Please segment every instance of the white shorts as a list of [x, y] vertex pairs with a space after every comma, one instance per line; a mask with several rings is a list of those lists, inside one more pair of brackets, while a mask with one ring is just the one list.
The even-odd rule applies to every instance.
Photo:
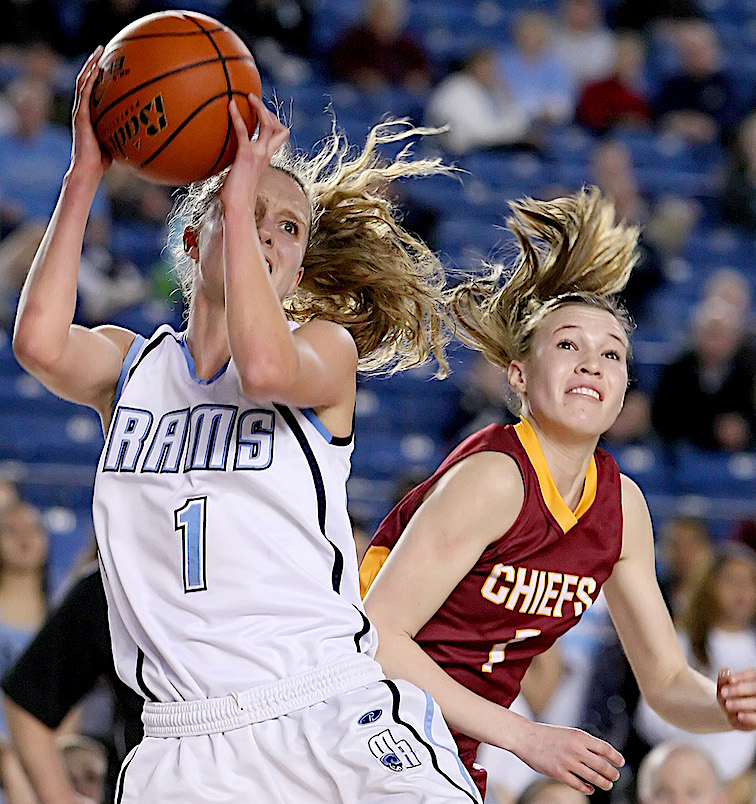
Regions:
[[[178, 723], [180, 736], [147, 736], [124, 761], [116, 791], [116, 804], [298, 804], [378, 804], [390, 797], [403, 804], [443, 804], [481, 802], [480, 794], [457, 755], [456, 746], [436, 704], [429, 695], [407, 681], [380, 680], [337, 694], [324, 701], [280, 716], [225, 731], [189, 735]], [[198, 731], [196, 710], [191, 714], [192, 732]], [[158, 733], [165, 733], [165, 718], [159, 719]], [[146, 704], [153, 710], [174, 705]], [[145, 719], [147, 735], [151, 732], [148, 714]]]

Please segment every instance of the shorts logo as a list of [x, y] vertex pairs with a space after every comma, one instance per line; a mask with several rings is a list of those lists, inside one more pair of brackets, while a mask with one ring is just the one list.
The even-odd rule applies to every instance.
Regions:
[[395, 740], [389, 729], [387, 729], [368, 739], [368, 745], [373, 755], [386, 767], [395, 772], [400, 772], [406, 769], [419, 766], [421, 762], [406, 740]]
[[381, 717], [382, 713], [382, 709], [377, 709], [369, 711], [359, 718], [358, 723], [361, 725], [365, 725], [373, 723]]

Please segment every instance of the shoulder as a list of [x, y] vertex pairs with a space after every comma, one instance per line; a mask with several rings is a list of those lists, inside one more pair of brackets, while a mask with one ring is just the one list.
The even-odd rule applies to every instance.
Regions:
[[465, 511], [466, 515], [476, 519], [493, 518], [498, 521], [502, 517], [509, 523], [505, 529], [500, 521], [498, 530], [508, 530], [518, 515], [524, 501], [524, 485], [517, 462], [509, 455], [495, 451], [480, 451], [463, 458], [446, 472], [434, 486], [429, 496], [452, 498], [455, 504]]
[[630, 550], [634, 552], [640, 549], [647, 553], [649, 548], [653, 556], [653, 531], [649, 511], [644, 495], [636, 483], [625, 475], [620, 475], [621, 485], [623, 526], [623, 556], [627, 556]]
[[94, 331], [114, 344], [121, 352], [124, 358], [137, 337], [134, 332], [125, 328], [114, 325], [103, 325], [95, 328]]
[[293, 333], [296, 338], [303, 338], [311, 343], [331, 344], [336, 347], [357, 355], [357, 349], [353, 338], [349, 331], [342, 325], [332, 321], [317, 318], [309, 321], [296, 328]]

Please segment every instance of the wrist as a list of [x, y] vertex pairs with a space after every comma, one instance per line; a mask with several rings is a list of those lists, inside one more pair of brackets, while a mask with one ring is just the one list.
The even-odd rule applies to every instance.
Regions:
[[104, 167], [100, 164], [96, 166], [84, 166], [74, 161], [70, 165], [63, 179], [63, 189], [84, 192], [89, 192], [94, 195], [105, 172]]
[[536, 725], [531, 720], [501, 706], [500, 716], [497, 720], [497, 736], [496, 745], [519, 756], [518, 747], [532, 739], [532, 733]]

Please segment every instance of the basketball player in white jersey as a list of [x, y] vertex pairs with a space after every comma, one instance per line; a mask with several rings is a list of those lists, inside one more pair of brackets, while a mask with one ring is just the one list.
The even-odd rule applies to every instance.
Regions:
[[[72, 325], [78, 265], [86, 219], [96, 188], [108, 165], [93, 135], [88, 109], [99, 49], [82, 69], [77, 82], [72, 162], [51, 221], [22, 292], [13, 340], [18, 360], [53, 392], [98, 410], [106, 434], [95, 485], [94, 518], [107, 597], [115, 663], [120, 677], [145, 697], [145, 739], [124, 762], [115, 797], [122, 804], [381, 802], [480, 802], [480, 797], [456, 755], [453, 740], [430, 696], [408, 683], [387, 680], [373, 658], [377, 639], [360, 602], [355, 551], [345, 505], [358, 365], [410, 365], [443, 351], [437, 302], [439, 267], [428, 250], [395, 224], [387, 200], [376, 193], [388, 177], [367, 144], [363, 157], [352, 159], [338, 148], [295, 169], [279, 160], [288, 131], [254, 96], [249, 99], [260, 119], [258, 135], [250, 140], [234, 101], [229, 108], [240, 144], [231, 172], [191, 190], [184, 204], [184, 246], [192, 270], [187, 331], [162, 327], [147, 341], [123, 329], [105, 325], [91, 330]], [[434, 172], [434, 163], [409, 161], [405, 154], [393, 163], [393, 175]], [[293, 308], [302, 326], [287, 318], [282, 303], [301, 283], [309, 290]]]

